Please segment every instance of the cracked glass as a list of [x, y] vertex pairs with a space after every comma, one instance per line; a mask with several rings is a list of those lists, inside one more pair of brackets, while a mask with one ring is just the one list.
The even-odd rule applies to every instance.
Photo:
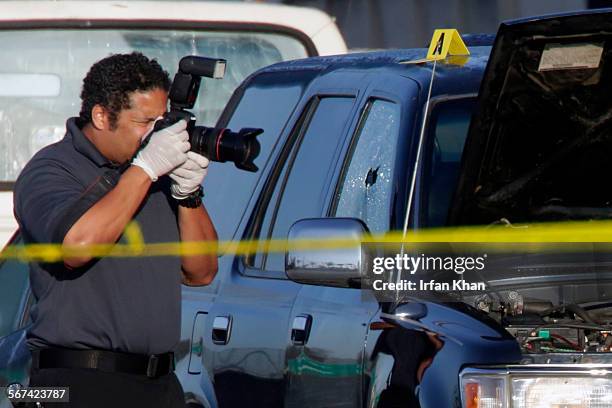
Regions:
[[394, 167], [400, 120], [400, 106], [394, 103], [382, 100], [373, 100], [366, 110], [366, 116], [358, 133], [348, 168], [342, 181], [335, 216], [359, 218], [366, 223], [372, 233], [383, 233], [389, 230]]

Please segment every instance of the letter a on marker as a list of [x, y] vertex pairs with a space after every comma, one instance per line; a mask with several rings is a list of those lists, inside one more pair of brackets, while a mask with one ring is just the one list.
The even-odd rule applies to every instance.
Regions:
[[443, 60], [449, 55], [470, 55], [469, 51], [459, 33], [456, 29], [436, 29], [431, 40], [426, 59], [429, 60]]

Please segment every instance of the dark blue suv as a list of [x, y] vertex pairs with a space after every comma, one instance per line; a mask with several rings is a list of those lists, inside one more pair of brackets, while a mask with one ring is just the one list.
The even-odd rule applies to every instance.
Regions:
[[[612, 80], [612, 12], [604, 11], [541, 18], [502, 24], [493, 46], [471, 46], [469, 58], [447, 58], [436, 63], [419, 61], [427, 50], [402, 50], [306, 59], [272, 65], [253, 74], [235, 91], [218, 124], [229, 128], [256, 127], [264, 128], [256, 174], [215, 163], [206, 182], [206, 205], [218, 228], [221, 240], [263, 240], [253, 255], [220, 254], [219, 274], [211, 286], [183, 288], [182, 340], [177, 351], [177, 370], [190, 406], [233, 407], [612, 407], [612, 300], [612, 274], [606, 263], [525, 258], [520, 268], [488, 276], [486, 290], [443, 297], [381, 303], [372, 292], [354, 287], [363, 272], [361, 253], [355, 249], [311, 253], [267, 251], [267, 239], [355, 236], [453, 225], [522, 224], [553, 220], [597, 219], [612, 216], [612, 194], [596, 176], [610, 173]], [[28, 355], [23, 344], [28, 309], [33, 303], [27, 285], [27, 266], [8, 260], [0, 265], [0, 336], [0, 384], [26, 381]]]

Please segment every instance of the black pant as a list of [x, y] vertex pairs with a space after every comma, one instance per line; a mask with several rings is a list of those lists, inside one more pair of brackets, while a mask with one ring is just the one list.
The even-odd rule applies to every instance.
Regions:
[[52, 369], [33, 369], [31, 373], [30, 386], [34, 387], [51, 386], [68, 386], [70, 403], [42, 403], [43, 407], [82, 408], [110, 407], [117, 408], [153, 407], [166, 408], [185, 408], [186, 405], [182, 388], [174, 373], [152, 379], [142, 375], [138, 375], [119, 373], [111, 373], [90, 369], [73, 369], [56, 368]]

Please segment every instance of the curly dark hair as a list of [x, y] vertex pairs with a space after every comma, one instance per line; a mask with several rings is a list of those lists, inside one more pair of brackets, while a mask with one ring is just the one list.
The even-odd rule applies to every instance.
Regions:
[[91, 122], [91, 111], [95, 105], [100, 105], [107, 109], [109, 113], [111, 129], [115, 128], [118, 115], [121, 110], [130, 108], [130, 94], [136, 91], [147, 91], [159, 88], [168, 92], [170, 88], [170, 80], [168, 74], [155, 59], [150, 59], [138, 52], [127, 54], [113, 54], [93, 64], [84, 79], [81, 94], [82, 105], [79, 115], [80, 123], [85, 124]]

